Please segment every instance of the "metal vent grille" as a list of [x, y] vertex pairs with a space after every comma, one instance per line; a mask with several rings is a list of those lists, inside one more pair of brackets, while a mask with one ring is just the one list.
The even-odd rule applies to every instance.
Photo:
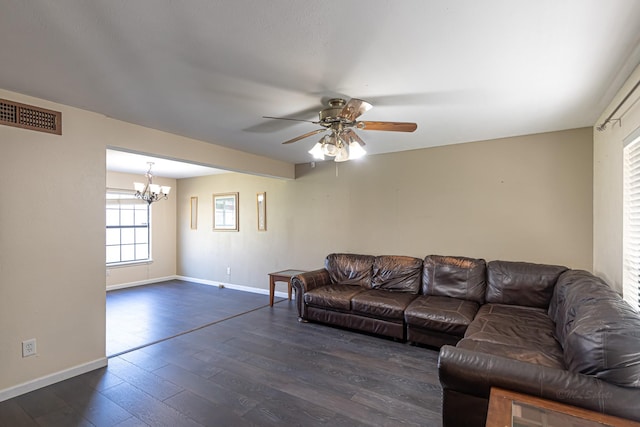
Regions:
[[33, 130], [61, 135], [62, 129], [61, 112], [54, 111], [38, 107], [22, 104], [16, 102], [0, 99], [0, 124]]

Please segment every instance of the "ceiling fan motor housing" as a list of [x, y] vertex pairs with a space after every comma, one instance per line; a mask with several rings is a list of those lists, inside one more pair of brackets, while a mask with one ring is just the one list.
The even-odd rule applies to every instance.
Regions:
[[349, 121], [339, 117], [339, 115], [342, 111], [347, 102], [343, 99], [339, 98], [335, 98], [328, 101], [329, 107], [320, 111], [319, 114], [319, 118], [320, 124], [326, 126], [330, 126], [335, 123], [341, 123], [345, 124], [350, 123]]

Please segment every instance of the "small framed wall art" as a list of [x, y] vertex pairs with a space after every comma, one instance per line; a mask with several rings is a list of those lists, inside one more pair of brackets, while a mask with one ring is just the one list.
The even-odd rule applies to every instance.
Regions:
[[266, 192], [257, 193], [257, 219], [258, 231], [267, 231], [266, 206]]
[[213, 194], [213, 212], [214, 216], [213, 221], [213, 231], [239, 231], [239, 210], [238, 199], [239, 193], [235, 192], [236, 193], [229, 193]]
[[196, 230], [197, 228], [198, 212], [197, 214], [198, 202], [198, 197], [191, 197], [190, 200], [190, 227], [192, 230]]

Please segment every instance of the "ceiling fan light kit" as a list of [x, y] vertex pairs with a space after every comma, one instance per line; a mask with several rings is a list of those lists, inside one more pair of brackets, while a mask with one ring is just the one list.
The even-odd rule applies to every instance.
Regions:
[[417, 123], [401, 122], [372, 122], [356, 120], [360, 115], [372, 108], [371, 104], [360, 99], [353, 98], [347, 102], [341, 98], [335, 98], [328, 101], [328, 108], [319, 111], [319, 121], [312, 121], [278, 117], [262, 116], [265, 118], [309, 122], [323, 127], [284, 142], [282, 144], [290, 144], [330, 129], [330, 134], [322, 137], [309, 152], [316, 160], [324, 160], [325, 156], [333, 157], [335, 162], [341, 162], [362, 157], [367, 153], [363, 147], [365, 143], [355, 132], [353, 128], [365, 130], [412, 132], [417, 129]]

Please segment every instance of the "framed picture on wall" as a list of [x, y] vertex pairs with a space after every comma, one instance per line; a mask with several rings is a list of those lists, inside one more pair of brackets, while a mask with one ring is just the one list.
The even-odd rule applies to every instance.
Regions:
[[257, 217], [258, 231], [266, 231], [267, 227], [266, 218], [266, 192], [257, 193]]
[[213, 231], [239, 231], [239, 212], [238, 199], [239, 193], [233, 193], [213, 194]]
[[190, 200], [190, 227], [193, 231], [197, 229], [197, 222], [198, 216], [197, 212], [198, 202], [198, 197], [191, 197]]

